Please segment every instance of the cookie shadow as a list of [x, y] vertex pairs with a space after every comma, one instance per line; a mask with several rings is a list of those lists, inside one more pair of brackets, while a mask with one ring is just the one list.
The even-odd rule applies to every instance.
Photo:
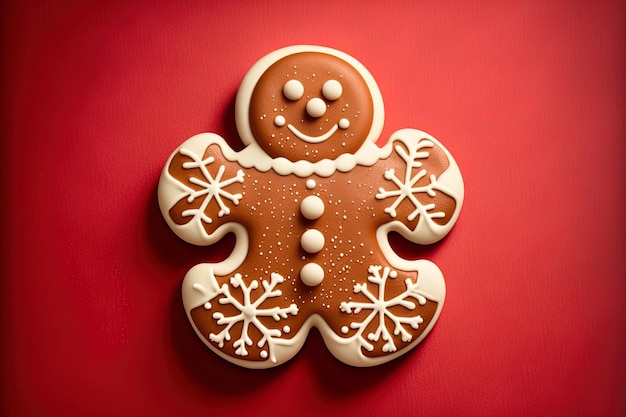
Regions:
[[391, 232], [388, 236], [389, 243], [391, 247], [397, 255], [404, 259], [410, 260], [425, 259], [432, 260], [436, 259], [440, 247], [439, 242], [429, 245], [421, 245], [415, 244], [409, 241], [396, 232]]
[[381, 365], [370, 367], [354, 367], [346, 364], [333, 357], [326, 347], [318, 330], [312, 329], [302, 350], [296, 360], [309, 361], [318, 382], [317, 387], [321, 392], [322, 398], [329, 402], [341, 401], [351, 397], [360, 395], [376, 386], [388, 386], [388, 381], [396, 376], [399, 369], [406, 365], [408, 355], [412, 355], [419, 347], [395, 360]]
[[240, 137], [236, 126], [235, 117], [235, 97], [236, 93], [231, 95], [233, 97], [229, 102], [222, 116], [222, 124], [220, 133], [231, 148], [236, 151], [240, 151], [245, 147]]

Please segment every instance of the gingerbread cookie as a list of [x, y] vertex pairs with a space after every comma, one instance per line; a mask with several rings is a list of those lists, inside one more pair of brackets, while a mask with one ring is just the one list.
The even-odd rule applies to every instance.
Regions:
[[449, 152], [432, 136], [414, 129], [397, 130], [382, 149], [376, 145], [384, 122], [383, 100], [373, 77], [357, 60], [339, 51], [318, 46], [295, 46], [274, 51], [257, 62], [245, 77], [236, 97], [236, 125], [245, 147], [235, 152], [220, 136], [208, 132], [190, 138], [172, 153], [161, 175], [158, 192], [159, 203], [166, 222], [179, 237], [194, 245], [213, 245], [231, 232], [235, 237], [234, 251], [222, 262], [198, 264], [189, 270], [183, 281], [183, 302], [190, 322], [200, 338], [215, 353], [233, 363], [250, 368], [269, 368], [286, 362], [300, 351], [312, 326], [318, 329], [331, 353], [340, 360], [353, 366], [372, 366], [388, 362], [415, 347], [432, 329], [441, 311], [445, 295], [445, 282], [438, 266], [427, 260], [406, 260], [393, 251], [387, 236], [394, 231], [415, 244], [432, 244], [445, 236], [456, 222], [463, 200], [464, 188], [460, 170]]

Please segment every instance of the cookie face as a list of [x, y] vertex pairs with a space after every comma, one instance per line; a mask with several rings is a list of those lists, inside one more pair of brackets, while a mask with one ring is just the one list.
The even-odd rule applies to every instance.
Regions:
[[373, 122], [373, 104], [371, 95], [364, 79], [349, 63], [334, 56], [320, 52], [302, 52], [289, 55], [279, 60], [268, 68], [259, 79], [252, 93], [249, 111], [249, 123], [254, 138], [264, 151], [273, 158], [284, 157], [293, 162], [300, 160], [317, 161], [324, 159], [336, 159], [340, 154], [356, 152], [367, 138]]
[[[168, 225], [179, 237], [194, 245], [216, 245], [227, 233], [235, 236], [235, 248], [223, 262], [201, 263], [191, 268], [182, 282], [183, 303], [192, 327], [211, 351], [231, 362], [247, 368], [267, 368], [282, 364], [298, 354], [313, 326], [318, 329], [331, 353], [341, 361], [354, 366], [379, 366], [411, 350], [429, 334], [442, 310], [446, 292], [443, 275], [434, 262], [402, 258], [389, 244], [388, 235], [393, 232], [416, 244], [433, 244], [447, 235], [458, 219], [464, 196], [463, 180], [454, 158], [437, 139], [416, 129], [403, 129], [394, 133], [382, 148], [374, 145], [382, 126], [382, 102], [372, 77], [357, 61], [341, 52], [319, 47], [297, 46], [273, 52], [254, 65], [243, 81], [237, 97], [237, 123], [245, 148], [236, 153], [221, 137], [207, 132], [190, 138], [172, 153], [161, 175], [158, 192], [160, 208]], [[298, 145], [286, 149], [291, 140]]]

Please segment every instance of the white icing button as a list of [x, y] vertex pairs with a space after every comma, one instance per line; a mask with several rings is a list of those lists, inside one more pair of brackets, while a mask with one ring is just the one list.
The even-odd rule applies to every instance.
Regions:
[[[279, 127], [281, 127], [285, 125], [286, 121], [286, 119], [281, 115], [277, 115], [274, 120], [274, 124]], [[341, 119], [344, 120], [346, 119]], [[340, 122], [341, 124], [341, 121]]]
[[311, 189], [315, 188], [316, 185], [316, 181], [314, 179], [310, 178], [308, 180], [307, 178], [306, 185], [307, 189]]
[[349, 119], [343, 118], [341, 119], [340, 119], [338, 124], [339, 128], [346, 130], [350, 125]]
[[300, 207], [301, 212], [304, 217], [310, 220], [315, 220], [322, 216], [324, 212], [324, 203], [319, 197], [315, 196], [308, 196], [302, 200]]
[[332, 101], [336, 100], [341, 96], [342, 92], [342, 85], [336, 80], [332, 79], [325, 82], [322, 88], [322, 93], [324, 97], [328, 100]]
[[319, 285], [323, 280], [324, 276], [324, 272], [321, 266], [315, 263], [306, 263], [302, 268], [300, 272], [300, 277], [302, 281], [305, 285], [313, 287]]
[[304, 87], [300, 81], [293, 79], [286, 82], [283, 87], [283, 93], [286, 98], [292, 101], [297, 100], [301, 98], [304, 92]]
[[314, 118], [318, 118], [325, 114], [326, 108], [326, 103], [321, 99], [316, 97], [311, 99], [307, 102], [306, 109], [307, 113]]
[[318, 230], [314, 229], [308, 229], [301, 237], [301, 245], [304, 250], [309, 253], [318, 253], [324, 247], [325, 241], [324, 235]]

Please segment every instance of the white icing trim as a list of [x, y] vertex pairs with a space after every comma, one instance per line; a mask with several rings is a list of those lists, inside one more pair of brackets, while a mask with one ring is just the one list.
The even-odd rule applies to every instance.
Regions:
[[[325, 159], [315, 162], [311, 162], [304, 160], [293, 162], [283, 157], [271, 158], [258, 144], [254, 143], [247, 146], [239, 152], [234, 151], [219, 135], [212, 133], [201, 133], [190, 138], [175, 150], [166, 163], [164, 173], [166, 173], [172, 158], [182, 148], [188, 149], [202, 155], [207, 147], [213, 144], [220, 146], [222, 153], [227, 160], [238, 163], [245, 168], [254, 168], [261, 172], [272, 170], [281, 175], [289, 175], [293, 174], [301, 178], [306, 178], [314, 173], [325, 178], [337, 172], [348, 172], [358, 165], [365, 166], [371, 166], [381, 159], [387, 158], [394, 149], [390, 147], [379, 148], [375, 143], [365, 142], [354, 154], [348, 153], [342, 154], [336, 160]], [[185, 194], [181, 189], [180, 194]]]
[[371, 166], [376, 163], [379, 159], [388, 157], [393, 149], [379, 148], [375, 143], [366, 142], [354, 153], [344, 153], [334, 160], [326, 159], [315, 162], [311, 162], [304, 160], [293, 162], [283, 157], [272, 158], [256, 143], [250, 144], [240, 151], [236, 152], [226, 144], [225, 140], [214, 134], [205, 133], [194, 136], [190, 140], [204, 141], [207, 146], [212, 143], [220, 146], [225, 157], [230, 161], [237, 162], [244, 168], [254, 168], [261, 172], [272, 170], [281, 175], [289, 175], [293, 174], [303, 179], [313, 174], [324, 177], [328, 177], [337, 171], [348, 172], [358, 165]]

